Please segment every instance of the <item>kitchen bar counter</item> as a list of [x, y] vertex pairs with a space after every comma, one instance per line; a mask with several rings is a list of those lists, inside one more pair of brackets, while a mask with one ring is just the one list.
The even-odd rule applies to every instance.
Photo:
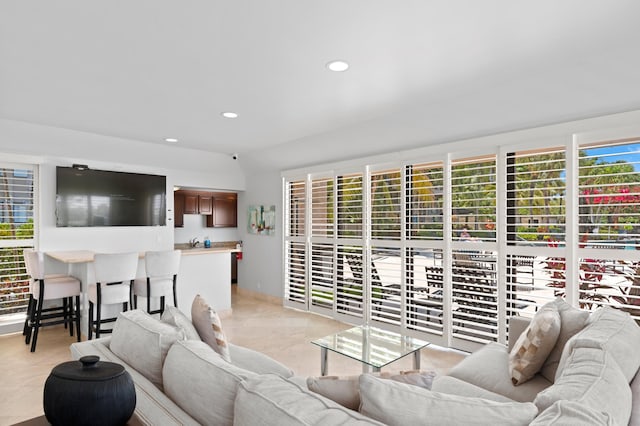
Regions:
[[[231, 268], [230, 253], [242, 251], [236, 248], [236, 242], [216, 243], [210, 248], [197, 247], [193, 248], [183, 245], [175, 245], [183, 252], [177, 282], [177, 302], [179, 309], [189, 316], [194, 297], [199, 294], [216, 310], [221, 317], [227, 317], [231, 315]], [[82, 282], [82, 291], [86, 292], [89, 284], [95, 282], [93, 263], [96, 252], [89, 250], [67, 250], [63, 251], [45, 251], [51, 265], [52, 272], [66, 273], [78, 277]], [[81, 315], [83, 332], [86, 333], [87, 327], [86, 316], [88, 312], [88, 302], [84, 293], [82, 299], [83, 308]], [[144, 252], [140, 252], [137, 278], [145, 278]], [[104, 306], [104, 312], [109, 316], [117, 314], [117, 310], [110, 313], [112, 306]], [[138, 297], [138, 307], [146, 306], [145, 299]], [[157, 299], [152, 299], [152, 309], [158, 303]], [[169, 297], [168, 304], [173, 301]]]

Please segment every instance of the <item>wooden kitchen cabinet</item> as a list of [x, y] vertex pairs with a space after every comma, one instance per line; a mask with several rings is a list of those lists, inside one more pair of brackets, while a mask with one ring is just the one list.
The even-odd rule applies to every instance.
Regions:
[[237, 194], [233, 193], [216, 193], [213, 198], [212, 209], [212, 214], [207, 216], [207, 227], [237, 227]]
[[199, 214], [199, 199], [197, 194], [185, 192], [184, 195], [184, 214]]
[[211, 215], [212, 213], [212, 209], [213, 197], [209, 195], [200, 195], [198, 196], [199, 202], [199, 214], [206, 215]]
[[184, 194], [180, 193], [177, 190], [174, 194], [174, 227], [184, 227], [184, 216], [185, 202], [185, 198]]

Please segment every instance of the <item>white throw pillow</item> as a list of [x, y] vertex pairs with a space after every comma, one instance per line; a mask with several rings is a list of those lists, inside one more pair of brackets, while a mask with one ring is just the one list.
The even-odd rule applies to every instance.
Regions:
[[513, 384], [519, 385], [533, 378], [537, 372], [541, 369], [555, 345], [560, 332], [561, 325], [559, 312], [555, 303], [551, 302], [543, 306], [534, 316], [528, 326], [518, 338], [511, 351], [509, 357], [509, 367]]
[[491, 425], [529, 425], [538, 414], [538, 410], [533, 403], [509, 402], [499, 402], [478, 398], [444, 394], [427, 390], [419, 387], [388, 380], [382, 380], [364, 373], [360, 378], [361, 413], [391, 426], [422, 425]]
[[182, 330], [185, 334], [186, 340], [201, 340], [199, 335], [197, 331], [193, 325], [190, 319], [181, 311], [177, 308], [169, 305], [165, 307], [165, 309], [161, 317], [161, 321], [168, 324], [178, 328]]
[[168, 350], [176, 341], [184, 339], [184, 333], [179, 329], [156, 319], [141, 310], [133, 310], [119, 313], [113, 329], [110, 345], [110, 349], [113, 353], [148, 379], [162, 390], [162, 368]]
[[198, 294], [194, 299], [191, 310], [192, 322], [202, 341], [206, 343], [222, 356], [226, 361], [231, 362], [231, 359], [226, 337], [222, 329], [222, 325], [219, 317], [216, 311]]

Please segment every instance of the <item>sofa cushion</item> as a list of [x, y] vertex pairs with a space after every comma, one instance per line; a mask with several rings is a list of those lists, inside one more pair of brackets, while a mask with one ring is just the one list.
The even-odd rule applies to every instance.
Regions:
[[539, 393], [534, 402], [541, 412], [547, 410], [555, 401], [566, 400], [576, 401], [590, 407], [596, 407], [610, 416], [616, 424], [624, 425], [628, 424], [631, 413], [631, 392], [626, 379], [611, 354], [601, 348], [586, 348], [580, 347], [573, 350], [568, 358], [562, 373], [556, 380], [553, 386]]
[[640, 356], [630, 356], [630, 354], [640, 354], [640, 327], [628, 313], [609, 307], [602, 307], [591, 314], [584, 329], [569, 340], [564, 349], [556, 374], [557, 379], [566, 363], [568, 358], [573, 350], [578, 347], [595, 348], [601, 347], [607, 351], [619, 365], [628, 383], [631, 381], [640, 367]]
[[361, 413], [391, 426], [397, 425], [401, 426], [418, 424], [423, 425], [436, 425], [451, 424], [480, 425], [494, 424], [507, 425], [528, 425], [539, 412], [533, 403], [506, 402], [498, 402], [479, 398], [465, 397], [435, 392], [418, 387], [392, 381], [384, 380], [366, 374], [360, 376]]
[[236, 366], [253, 372], [257, 374], [276, 374], [286, 378], [293, 376], [294, 372], [289, 368], [266, 355], [254, 350], [229, 343], [229, 351], [232, 364]]
[[256, 377], [255, 373], [239, 368], [222, 359], [223, 358], [204, 342], [192, 340], [178, 341], [172, 346], [166, 358], [163, 370], [163, 376], [165, 393], [185, 411], [202, 424], [213, 425], [233, 425], [234, 403], [239, 383], [246, 379]]
[[540, 414], [529, 426], [576, 426], [580, 425], [599, 426], [614, 426], [615, 424], [612, 418], [607, 414], [575, 401], [561, 400], [556, 402], [550, 407]]
[[169, 348], [178, 340], [184, 339], [184, 333], [179, 329], [153, 318], [141, 310], [132, 310], [119, 313], [113, 329], [110, 349], [119, 357], [142, 374], [159, 388], [162, 389], [162, 367]]
[[632, 393], [632, 408], [631, 419], [629, 424], [636, 426], [640, 425], [640, 370], [630, 384], [630, 388]]
[[[337, 376], [307, 377], [306, 384], [308, 389], [332, 400], [347, 408], [354, 410], [358, 410], [360, 404], [359, 387], [359, 375], [341, 377]], [[375, 373], [367, 373], [383, 379], [394, 380], [399, 382], [430, 389], [435, 376], [435, 372], [407, 371], [403, 371], [398, 374], [393, 374], [385, 372]]]
[[382, 425], [377, 422], [308, 390], [280, 376], [268, 374], [249, 380], [240, 384], [235, 403], [235, 409], [234, 426], [252, 426], [258, 424], [262, 426], [337, 425]]
[[197, 331], [193, 325], [191, 321], [184, 313], [174, 306], [168, 305], [165, 309], [161, 317], [161, 321], [168, 324], [178, 328], [182, 330], [185, 334], [185, 338], [189, 340], [201, 340], [199, 335]]
[[553, 303], [548, 303], [542, 307], [534, 316], [527, 327], [517, 340], [510, 353], [509, 358], [509, 368], [513, 384], [520, 385], [533, 378], [543, 365], [556, 343], [560, 330], [560, 316], [557, 306]]
[[507, 397], [490, 391], [451, 376], [438, 376], [433, 381], [432, 391], [436, 392], [461, 396], [482, 398], [499, 402], [514, 402], [513, 400]]
[[511, 380], [511, 375], [509, 369], [509, 354], [505, 345], [493, 342], [486, 345], [468, 356], [450, 370], [449, 375], [493, 392], [507, 397], [513, 400], [523, 402], [531, 402], [540, 391], [551, 385], [550, 381], [539, 375], [519, 386], [514, 386]]
[[554, 383], [559, 362], [564, 348], [568, 340], [583, 329], [589, 317], [589, 312], [570, 306], [563, 298], [559, 297], [552, 302], [557, 308], [560, 315], [560, 331], [555, 345], [548, 356], [541, 369], [540, 373], [548, 380]]
[[226, 335], [223, 331], [221, 321], [216, 311], [198, 294], [194, 299], [191, 310], [192, 322], [198, 333], [202, 341], [206, 343], [222, 356], [226, 361], [231, 362]]
[[135, 385], [136, 399], [135, 415], [140, 424], [147, 425], [180, 426], [198, 426], [198, 423], [152, 383], [136, 370], [114, 354], [109, 348], [112, 336], [95, 339], [71, 344], [70, 348], [72, 359], [77, 360], [84, 356], [91, 355], [99, 356], [100, 360], [121, 364], [131, 376]]

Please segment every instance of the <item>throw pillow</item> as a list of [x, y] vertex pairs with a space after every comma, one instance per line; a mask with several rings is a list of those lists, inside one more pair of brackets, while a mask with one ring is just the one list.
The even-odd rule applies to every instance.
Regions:
[[200, 340], [200, 336], [189, 318], [181, 311], [177, 308], [173, 306], [166, 306], [164, 312], [161, 317], [161, 321], [168, 324], [181, 329], [184, 333], [187, 340]]
[[231, 362], [230, 354], [226, 337], [222, 329], [222, 325], [219, 317], [215, 310], [198, 294], [194, 299], [191, 310], [192, 322], [202, 341], [206, 343], [222, 356], [226, 361]]
[[541, 308], [534, 316], [529, 325], [520, 336], [513, 347], [509, 357], [509, 366], [513, 384], [519, 385], [529, 380], [540, 370], [556, 343], [560, 332], [560, 315], [556, 305], [552, 303], [548, 303]]
[[382, 380], [371, 375], [364, 374], [360, 376], [361, 413], [391, 426], [419, 425], [446, 425], [450, 424], [479, 425], [495, 424], [506, 425], [528, 425], [539, 413], [534, 403], [509, 402], [499, 402], [478, 398], [444, 394], [389, 380]]
[[551, 382], [555, 382], [556, 373], [563, 350], [568, 340], [577, 333], [583, 329], [589, 317], [589, 312], [570, 306], [563, 298], [559, 297], [552, 302], [557, 306], [560, 317], [560, 332], [556, 343], [540, 371], [543, 376]]
[[535, 405], [543, 412], [556, 402], [562, 400], [575, 401], [590, 407], [595, 407], [612, 418], [615, 424], [624, 425], [629, 423], [632, 407], [632, 399], [631, 390], [625, 377], [614, 358], [606, 351], [601, 348], [585, 348], [579, 347], [574, 349], [568, 358], [566, 366], [553, 385], [538, 394], [534, 401]]
[[165, 358], [170, 348], [176, 341], [184, 339], [184, 332], [168, 324], [162, 322], [150, 316], [142, 310], [132, 310], [119, 313], [114, 326], [109, 347], [113, 353], [144, 376], [160, 389], [162, 389], [162, 369]]

